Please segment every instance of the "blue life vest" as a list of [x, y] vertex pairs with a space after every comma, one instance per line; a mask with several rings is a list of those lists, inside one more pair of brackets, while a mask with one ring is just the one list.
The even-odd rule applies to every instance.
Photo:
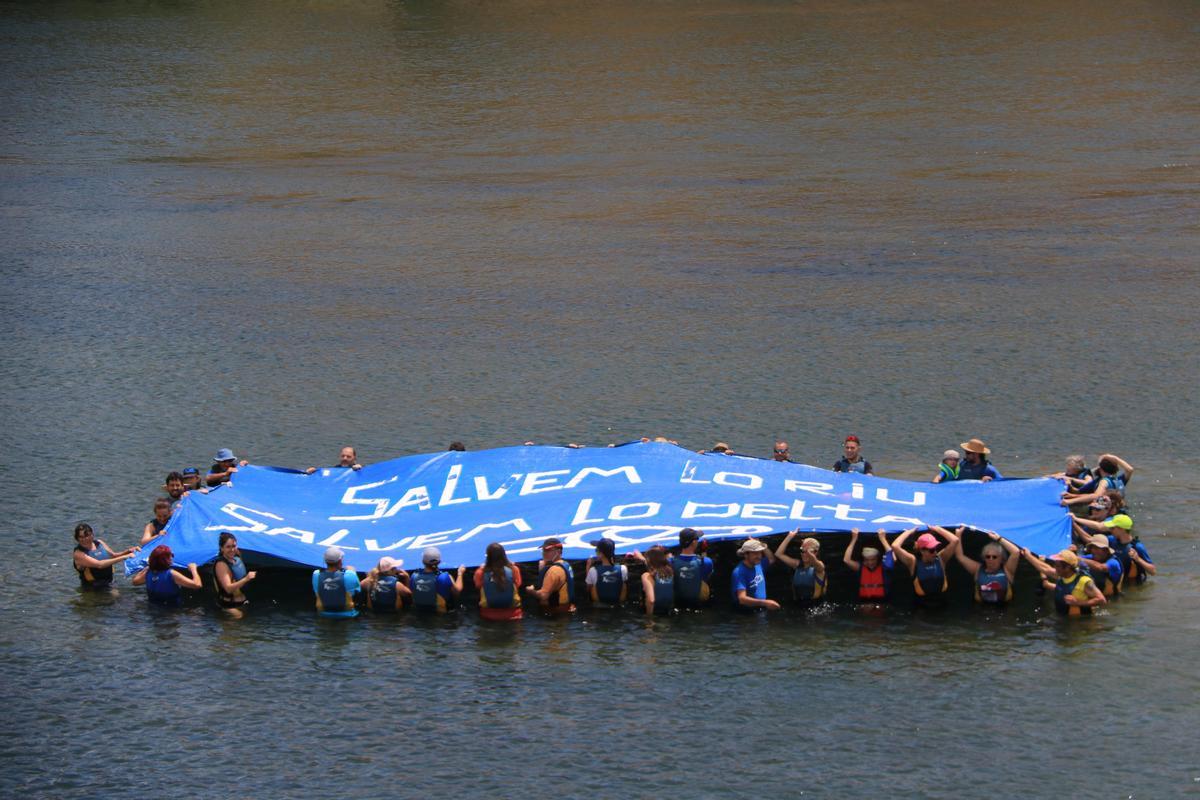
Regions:
[[1069, 606], [1065, 603], [1066, 596], [1072, 595], [1081, 600], [1086, 600], [1088, 595], [1085, 590], [1087, 583], [1093, 580], [1078, 569], [1073, 577], [1069, 582], [1059, 578], [1056, 582], [1054, 600], [1057, 611], [1062, 614], [1074, 616], [1079, 615], [1091, 615], [1093, 610], [1089, 607]]
[[[219, 556], [217, 560], [226, 564], [230, 572], [231, 581], [235, 582], [240, 580], [246, 576], [247, 570], [240, 556], [237, 556], [231, 561]], [[213, 576], [218, 603], [225, 606], [242, 605], [231, 593], [225, 592], [216, 576], [216, 569], [214, 564]]]
[[964, 461], [960, 462], [958, 470], [958, 480], [979, 480], [988, 474], [990, 463], [981, 457], [978, 464], [972, 465]]
[[539, 574], [536, 589], [541, 590], [545, 577], [551, 568], [558, 567], [565, 572], [565, 584], [558, 594], [550, 596], [548, 600], [548, 607], [553, 609], [563, 605], [573, 605], [575, 601], [575, 589], [573, 572], [569, 563], [565, 561], [558, 561], [549, 564], [545, 564]]
[[413, 608], [443, 612], [448, 608], [445, 599], [438, 591], [438, 582], [440, 575], [439, 571], [430, 572], [423, 569], [410, 574], [410, 580], [413, 597]]
[[318, 608], [324, 612], [345, 612], [353, 610], [353, 598], [346, 590], [344, 580], [346, 569], [331, 570], [323, 569], [319, 571], [317, 596]]
[[594, 568], [596, 572], [596, 581], [595, 586], [597, 601], [603, 603], [611, 605], [618, 605], [624, 600], [625, 590], [625, 583], [622, 577], [622, 570], [620, 565], [595, 564]]
[[373, 611], [394, 612], [399, 608], [399, 594], [397, 589], [398, 577], [394, 575], [380, 575], [375, 579], [368, 597], [368, 603]]
[[708, 584], [703, 578], [705, 557], [698, 555], [678, 555], [672, 561], [674, 572], [674, 595], [679, 606], [695, 608], [704, 603], [709, 599], [710, 592]]
[[914, 592], [919, 603], [940, 600], [948, 587], [948, 583], [943, 565], [940, 557], [935, 557], [931, 562], [925, 562], [918, 556], [914, 569], [913, 584]]
[[[107, 586], [113, 582], [113, 566], [109, 566], [100, 568], [87, 566], [81, 569], [76, 566], [76, 570], [80, 577], [81, 585], [96, 588]], [[88, 550], [77, 544], [75, 549], [97, 560], [104, 560], [108, 558], [108, 554], [98, 542], [92, 550]]]
[[158, 536], [166, 526], [168, 524], [166, 523], [159, 522], [157, 518], [154, 518], [148, 523], [153, 526], [154, 531], [153, 535]]
[[823, 596], [826, 582], [824, 578], [818, 578], [815, 567], [806, 567], [802, 565], [794, 571], [792, 581], [793, 595], [795, 599], [802, 601], [818, 600]]
[[866, 474], [866, 470], [868, 462], [861, 458], [855, 462], [851, 462], [843, 456], [834, 466], [834, 471], [838, 472]]
[[505, 577], [504, 586], [500, 586], [491, 570], [485, 568], [482, 584], [483, 589], [480, 599], [480, 607], [487, 608], [517, 608], [520, 604], [520, 600], [514, 580], [512, 567], [504, 566], [503, 571]]
[[674, 609], [674, 575], [664, 576], [656, 574], [653, 577], [654, 598], [653, 611], [654, 615], [669, 615]]
[[981, 568], [976, 573], [975, 597], [976, 601], [985, 604], [1001, 604], [1010, 601], [1013, 595], [1012, 587], [1006, 572], [1002, 569], [995, 572], [988, 572]]
[[182, 604], [182, 594], [172, 575], [172, 568], [162, 570], [148, 570], [145, 577], [145, 585], [148, 599], [157, 604], [167, 606], [178, 606]]
[[1122, 474], [1120, 473], [1114, 476], [1104, 475], [1100, 475], [1106, 490], [1113, 490], [1124, 496], [1126, 483]]

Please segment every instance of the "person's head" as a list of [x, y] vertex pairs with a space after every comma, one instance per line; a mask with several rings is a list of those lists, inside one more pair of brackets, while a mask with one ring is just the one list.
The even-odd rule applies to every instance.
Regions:
[[505, 567], [510, 563], [503, 545], [497, 542], [493, 542], [486, 547], [485, 566], [487, 568]]
[[448, 446], [448, 451], [465, 452], [466, 450], [464, 443], [460, 441], [454, 441]]
[[981, 560], [983, 568], [989, 572], [996, 572], [1003, 566], [1004, 560], [1004, 549], [999, 543], [992, 541], [984, 545], [981, 552]]
[[613, 563], [615, 559], [615, 542], [607, 538], [602, 538], [594, 543], [595, 551], [602, 561], [607, 564]]
[[719, 441], [714, 444], [712, 448], [712, 452], [717, 453], [728, 453], [730, 449], [727, 443]]
[[434, 571], [439, 570], [442, 557], [439, 547], [429, 546], [424, 549], [422, 553], [422, 564], [424, 569]]
[[985, 456], [990, 455], [990, 449], [985, 445], [983, 441], [977, 438], [973, 438], [960, 444], [960, 449], [964, 452], [963, 460], [971, 464], [977, 464], [985, 460]]
[[862, 551], [862, 557], [863, 565], [869, 569], [875, 569], [880, 562], [880, 553], [879, 549], [872, 547], [864, 547]]
[[397, 573], [401, 568], [403, 561], [395, 558], [385, 556], [380, 559], [377, 565], [377, 571], [380, 576], [392, 575]]
[[1068, 578], [1074, 574], [1078, 566], [1078, 557], [1073, 551], [1064, 549], [1051, 558], [1051, 560], [1060, 578]]
[[339, 456], [339, 465], [343, 467], [350, 467], [357, 463], [356, 449], [351, 446], [345, 446], [341, 448]]
[[703, 534], [698, 530], [690, 528], [683, 528], [679, 534], [679, 544], [682, 552], [689, 552], [700, 543], [701, 538]]
[[340, 568], [344, 557], [344, 552], [339, 548], [335, 546], [330, 546], [324, 553], [324, 561], [329, 569], [335, 569]]
[[79, 522], [74, 529], [74, 539], [77, 543], [81, 543], [85, 540], [91, 541], [94, 537], [94, 532], [91, 525], [85, 522]]
[[820, 543], [816, 538], [808, 537], [801, 542], [801, 559], [806, 565], [810, 565], [819, 559]]
[[1093, 560], [1104, 562], [1111, 556], [1111, 548], [1107, 537], [1103, 534], [1097, 534], [1090, 537], [1088, 541], [1088, 550]]
[[851, 462], [856, 461], [859, 457], [861, 444], [859, 438], [855, 435], [851, 434], [846, 437], [844, 441], [843, 447], [845, 458]]
[[672, 572], [667, 551], [662, 545], [654, 545], [647, 550], [645, 554], [648, 569], [654, 573], [660, 575]]
[[1122, 543], [1130, 541], [1132, 536], [1133, 519], [1126, 514], [1117, 514], [1103, 523], [1117, 538]]
[[1098, 463], [1098, 468], [1103, 475], [1110, 476], [1115, 476], [1119, 471], [1119, 466], [1116, 461], [1110, 458], [1102, 458]]
[[945, 464], [949, 467], [954, 468], [960, 463], [960, 455], [958, 451], [953, 449], [949, 449], [944, 451], [941, 463]]
[[920, 535], [916, 542], [916, 551], [921, 560], [928, 563], [937, 558], [937, 550], [939, 545], [939, 541], [937, 537], [927, 532]]
[[173, 554], [170, 548], [166, 545], [160, 544], [153, 549], [148, 558], [148, 565], [149, 569], [156, 572], [166, 570], [171, 568], [173, 559]]
[[187, 467], [180, 472], [183, 485], [186, 490], [194, 490], [200, 488], [200, 482], [201, 478], [199, 470], [194, 467]]
[[551, 563], [560, 560], [563, 552], [563, 544], [559, 539], [552, 537], [545, 540], [542, 546], [542, 560], [547, 563]]
[[748, 539], [738, 549], [737, 554], [748, 566], [755, 566], [761, 562], [767, 549], [767, 545], [760, 541], [755, 539]]
[[233, 560], [238, 554], [238, 549], [236, 537], [231, 532], [222, 532], [218, 537], [219, 550], [221, 557], [227, 560]]
[[1111, 512], [1111, 500], [1106, 496], [1101, 496], [1089, 504], [1088, 509], [1088, 513], [1090, 518], [1098, 521], [1107, 518]]
[[175, 471], [171, 471], [166, 477], [164, 483], [164, 487], [168, 495], [174, 500], [180, 499], [185, 489], [182, 473]]
[[236, 457], [230, 448], [220, 448], [214, 457], [214, 462], [223, 468], [227, 468], [236, 465]]
[[164, 497], [160, 497], [154, 501], [153, 512], [156, 520], [161, 523], [165, 523], [171, 515], [171, 505], [172, 501], [168, 498]]
[[790, 457], [790, 449], [787, 442], [781, 440], [776, 442], [774, 446], [773, 457], [774, 461], [787, 461]]
[[1066, 459], [1066, 473], [1071, 476], [1076, 476], [1085, 470], [1086, 466], [1084, 455], [1069, 455]]

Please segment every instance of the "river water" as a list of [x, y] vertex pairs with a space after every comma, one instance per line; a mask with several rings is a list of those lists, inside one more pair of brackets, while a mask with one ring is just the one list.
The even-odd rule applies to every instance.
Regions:
[[[7, 725], [0, 727], [0, 793], [6, 796], [107, 797], [170, 791], [183, 796], [308, 796], [318, 791], [583, 796], [920, 796], [1092, 794], [1102, 797], [1172, 797], [1200, 791], [1197, 568], [1200, 186], [1200, 7], [1191, 2], [662, 2], [260, 2], [6, 4], [0, 11], [0, 335], [0, 509], [4, 522], [0, 646]], [[1006, 475], [1057, 471], [1067, 453], [1117, 452], [1138, 467], [1130, 499], [1161, 574], [1096, 618], [1065, 624], [1027, 595], [1005, 614], [863, 615], [848, 607], [749, 620], [720, 611], [649, 623], [631, 614], [495, 627], [467, 612], [441, 620], [318, 620], [301, 600], [257, 598], [246, 620], [226, 620], [201, 601], [178, 613], [156, 613], [123, 581], [116, 597], [81, 595], [69, 565], [70, 528], [87, 518], [113, 546], [134, 543], [166, 470], [206, 462], [218, 446], [267, 465], [325, 464], [348, 442], [369, 462], [465, 442], [473, 449], [530, 441], [606, 443], [662, 433], [696, 449], [720, 440], [762, 456], [783, 436], [798, 460], [828, 467], [852, 431], [880, 474], [926, 480], [943, 449], [981, 435]]]

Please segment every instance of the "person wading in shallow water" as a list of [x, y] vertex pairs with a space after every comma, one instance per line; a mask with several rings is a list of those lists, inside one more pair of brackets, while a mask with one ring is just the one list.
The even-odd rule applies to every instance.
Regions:
[[779, 603], [768, 598], [763, 561], [768, 567], [772, 562], [772, 555], [766, 544], [756, 539], [747, 539], [736, 553], [743, 559], [733, 570], [731, 582], [732, 598], [737, 609], [746, 612], [751, 612], [767, 610], [776, 611], [780, 609]]
[[574, 577], [570, 565], [562, 559], [563, 545], [559, 539], [552, 537], [545, 540], [542, 547], [542, 558], [539, 562], [539, 573], [535, 587], [526, 587], [526, 591], [536, 597], [544, 612], [552, 614], [564, 614], [576, 611]]
[[984, 482], [995, 480], [1001, 480], [1002, 476], [986, 457], [990, 454], [990, 450], [979, 438], [973, 438], [966, 442], [961, 443], [960, 447], [964, 453], [963, 459], [959, 465], [959, 471], [956, 480], [978, 480]]
[[855, 473], [873, 475], [873, 468], [871, 464], [862, 458], [860, 451], [861, 442], [856, 435], [851, 434], [846, 437], [843, 447], [844, 455], [832, 467], [834, 472]]
[[[363, 467], [357, 460], [356, 450], [351, 446], [346, 446], [341, 449], [339, 456], [339, 463], [330, 469], [345, 469], [359, 470]], [[308, 467], [305, 471], [306, 474], [314, 474], [319, 468], [316, 467]]]

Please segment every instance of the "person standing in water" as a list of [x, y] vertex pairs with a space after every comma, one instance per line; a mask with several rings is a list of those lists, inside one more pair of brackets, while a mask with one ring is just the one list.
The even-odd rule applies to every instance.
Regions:
[[787, 555], [787, 548], [798, 534], [799, 528], [788, 533], [784, 539], [776, 549], [774, 555], [777, 560], [793, 569], [792, 590], [794, 599], [802, 604], [811, 604], [821, 600], [825, 596], [826, 586], [826, 567], [819, 557], [820, 545], [818, 540], [812, 537], [806, 538], [801, 542], [801, 558], [797, 559]]
[[767, 545], [759, 540], [751, 538], [746, 540], [736, 552], [742, 560], [733, 570], [731, 582], [732, 598], [737, 609], [746, 612], [753, 612], [766, 610], [775, 611], [780, 609], [779, 603], [768, 598], [763, 561], [769, 566], [773, 557]]
[[843, 563], [858, 577], [858, 587], [856, 599], [861, 603], [874, 604], [882, 604], [890, 601], [891, 587], [891, 579], [895, 560], [890, 548], [885, 531], [881, 529], [876, 533], [883, 550], [872, 547], [863, 547], [861, 563], [853, 558], [860, 531], [856, 528], [851, 530], [851, 537], [843, 556]]
[[[948, 582], [945, 566], [953, 556], [958, 542], [958, 537], [937, 525], [929, 525], [927, 531], [916, 539], [916, 555], [904, 550], [903, 546], [909, 537], [916, 532], [915, 528], [905, 531], [892, 543], [891, 548], [897, 560], [905, 566], [912, 576], [915, 602], [916, 606], [937, 607], [944, 605]], [[947, 546], [938, 549], [941, 544], [938, 535], [947, 541]]]
[[213, 574], [218, 605], [237, 618], [241, 616], [240, 608], [247, 605], [248, 601], [241, 589], [258, 576], [255, 571], [248, 571], [241, 557], [236, 538], [229, 532], [222, 532], [219, 537], [219, 555], [214, 563]]
[[1054, 592], [1054, 604], [1058, 613], [1067, 616], [1091, 615], [1095, 607], [1105, 604], [1107, 600], [1090, 576], [1083, 574], [1079, 569], [1079, 560], [1077, 554], [1068, 549], [1063, 550], [1051, 558], [1049, 564], [1025, 548], [1021, 552], [1025, 558], [1042, 576], [1044, 588]]
[[503, 546], [499, 543], [493, 542], [486, 547], [485, 564], [475, 570], [473, 577], [474, 585], [480, 593], [479, 605], [481, 618], [494, 621], [518, 620], [524, 618], [520, 595], [522, 576], [519, 566], [510, 561]]
[[111, 586], [113, 579], [113, 566], [131, 557], [136, 548], [129, 548], [118, 553], [111, 550], [104, 541], [96, 538], [92, 527], [87, 522], [81, 522], [76, 525], [74, 532], [75, 547], [73, 553], [73, 565], [80, 578], [81, 586], [88, 589], [105, 589]]
[[156, 500], [153, 507], [154, 518], [147, 523], [143, 530], [140, 544], [145, 545], [160, 534], [165, 528], [172, 513], [172, 501], [167, 497], [161, 497]]
[[563, 545], [559, 538], [552, 537], [545, 540], [542, 547], [542, 558], [539, 563], [539, 571], [536, 586], [526, 587], [526, 592], [535, 596], [544, 612], [551, 614], [566, 614], [576, 612], [574, 577], [569, 563], [562, 559]]
[[985, 605], [1002, 605], [1012, 599], [1015, 574], [1020, 558], [1020, 551], [1013, 543], [992, 531], [987, 534], [991, 540], [984, 545], [981, 551], [981, 561], [976, 561], [963, 553], [965, 527], [960, 527], [955, 531], [959, 543], [953, 548], [955, 557], [973, 579], [975, 601]]
[[189, 563], [187, 569], [189, 574], [185, 575], [174, 568], [172, 551], [166, 544], [160, 544], [153, 549], [148, 559], [148, 566], [132, 577], [131, 584], [136, 585], [145, 585], [148, 600], [158, 605], [173, 607], [181, 606], [183, 601], [182, 589], [199, 590], [202, 586], [196, 563]]
[[361, 582], [361, 590], [367, 601], [368, 608], [379, 613], [395, 613], [401, 610], [406, 599], [412, 598], [412, 593], [408, 585], [409, 577], [401, 568], [403, 561], [385, 555]]
[[643, 592], [644, 606], [646, 614], [663, 616], [673, 613], [675, 581], [674, 571], [667, 550], [659, 544], [649, 548], [644, 555], [646, 570], [641, 577]]
[[312, 574], [312, 586], [316, 599], [316, 608], [321, 616], [347, 618], [358, 616], [358, 612], [354, 604], [354, 597], [360, 590], [360, 582], [357, 574], [354, 570], [343, 565], [344, 553], [340, 548], [331, 545], [324, 554], [325, 569], [314, 570]]
[[614, 608], [623, 604], [627, 596], [628, 568], [623, 564], [616, 563], [615, 542], [607, 538], [602, 538], [594, 543], [595, 555], [586, 561], [586, 581], [592, 601], [595, 606]]

